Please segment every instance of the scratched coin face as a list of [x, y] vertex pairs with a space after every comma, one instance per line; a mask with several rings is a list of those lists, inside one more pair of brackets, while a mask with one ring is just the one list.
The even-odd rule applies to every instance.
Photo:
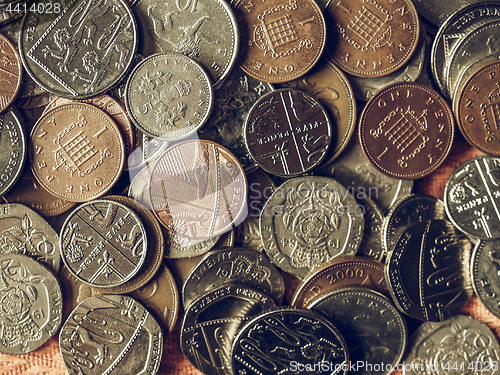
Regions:
[[165, 140], [172, 140], [184, 138], [192, 134], [206, 122], [212, 108], [213, 102], [212, 86], [208, 76], [200, 65], [193, 60], [179, 53], [162, 53], [147, 58], [135, 68], [128, 79], [125, 91], [125, 102], [127, 110], [135, 124], [139, 129], [148, 135]]
[[[125, 1], [119, 0], [100, 1], [62, 0], [54, 4], [50, 3], [52, 12], [27, 12], [20, 26], [19, 47], [24, 67], [36, 83], [48, 91], [60, 96], [74, 99], [90, 97], [108, 90], [124, 76], [133, 61], [137, 46], [137, 28], [132, 14]], [[49, 9], [46, 0], [38, 0], [31, 5], [36, 9]]]
[[309, 171], [318, 165], [325, 157], [330, 146], [332, 130], [331, 123], [327, 113], [323, 106], [307, 93], [293, 89], [280, 89], [265, 95], [257, 101], [249, 113], [245, 126], [245, 141], [250, 154], [261, 168], [269, 173], [283, 177], [294, 177]]
[[160, 222], [169, 230], [183, 237], [195, 239], [207, 239], [224, 233], [229, 230], [246, 216], [247, 181], [242, 167], [235, 156], [227, 150], [213, 142], [202, 140], [181, 142], [168, 149], [155, 164], [151, 173], [150, 194], [151, 206]]
[[15, 99], [21, 87], [22, 73], [22, 67], [19, 55], [17, 50], [7, 37], [1, 34], [0, 35], [0, 56], [3, 56], [0, 60], [0, 82], [2, 82], [2, 90], [0, 94], [0, 112], [3, 112]]
[[109, 116], [99, 109], [88, 104], [81, 103], [62, 105], [48, 112], [40, 118], [33, 128], [31, 133], [30, 158], [33, 174], [42, 187], [57, 197], [70, 201], [79, 202], [87, 201], [100, 196], [109, 190], [117, 180], [123, 168], [124, 160], [124, 147], [120, 131]]
[[61, 230], [60, 239], [62, 259], [69, 272], [81, 281], [97, 287], [110, 287], [122, 284], [131, 279], [139, 270], [143, 264], [146, 257], [148, 243], [145, 229], [139, 217], [131, 209], [120, 203], [106, 200], [96, 200], [84, 204], [75, 209], [67, 219]]

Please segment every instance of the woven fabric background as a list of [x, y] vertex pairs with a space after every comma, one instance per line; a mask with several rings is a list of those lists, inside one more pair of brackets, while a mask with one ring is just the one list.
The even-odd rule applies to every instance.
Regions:
[[[0, 375], [62, 375], [67, 374], [59, 350], [57, 338], [53, 338], [39, 349], [29, 354], [19, 356], [0, 354]], [[414, 191], [428, 194], [442, 199], [445, 185], [448, 178], [454, 169], [459, 166], [461, 162], [480, 154], [465, 142], [461, 136], [457, 134], [449, 156], [437, 171], [422, 179], [415, 181]], [[173, 333], [166, 337], [162, 363], [159, 371], [160, 375], [197, 375], [202, 373], [194, 368], [184, 357], [180, 350], [179, 343], [179, 337], [180, 323], [177, 323]], [[490, 327], [498, 340], [500, 337], [500, 320], [494, 317], [479, 301], [474, 295], [460, 312], [473, 316]]]

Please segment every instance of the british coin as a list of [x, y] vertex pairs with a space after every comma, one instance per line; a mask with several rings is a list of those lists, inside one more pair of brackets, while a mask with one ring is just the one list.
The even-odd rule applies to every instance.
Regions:
[[4, 111], [14, 100], [18, 94], [21, 86], [22, 74], [22, 67], [20, 58], [16, 48], [4, 35], [0, 34], [0, 53], [2, 57], [0, 60], [0, 79], [2, 83], [2, 88], [0, 92], [0, 113]]
[[413, 194], [409, 196], [401, 199], [390, 209], [383, 223], [382, 230], [380, 235], [385, 253], [390, 253], [400, 235], [409, 227], [414, 224], [433, 219], [446, 219], [444, 203], [439, 199], [432, 196], [421, 194]]
[[274, 90], [273, 85], [262, 82], [244, 73], [239, 67], [235, 67], [222, 85], [214, 92], [214, 105], [210, 116], [205, 125], [198, 131], [198, 135], [201, 139], [205, 139], [213, 141], [225, 147], [236, 156], [247, 173], [256, 169], [257, 165], [252, 157], [248, 152], [244, 139], [244, 126], [246, 118], [253, 104], [262, 96]]
[[355, 255], [361, 242], [364, 228], [364, 218], [359, 213], [358, 203], [346, 188], [333, 179], [324, 177], [299, 177], [287, 181], [277, 189], [269, 199], [261, 212], [260, 221], [260, 227], [266, 254], [277, 267], [301, 279], [307, 276], [309, 272], [334, 258]]
[[59, 338], [59, 346], [66, 369], [70, 375], [84, 374], [91, 375], [128, 373], [133, 374], [148, 373], [152, 375], [157, 374], [163, 350], [163, 331], [152, 315], [139, 303], [130, 297], [122, 295], [105, 295], [87, 298], [75, 308], [63, 326]]
[[328, 60], [324, 58], [317, 63], [313, 69], [304, 76], [298, 79], [278, 85], [283, 88], [292, 88], [301, 90], [310, 94], [324, 106], [332, 123], [332, 139], [330, 147], [321, 165], [325, 165], [335, 160], [346, 147], [355, 129], [357, 117], [356, 103], [351, 86], [351, 83], [337, 66]]
[[475, 3], [480, 3], [484, 4], [484, 0], [453, 0], [444, 2], [439, 0], [426, 1], [424, 0], [412, 0], [419, 14], [428, 21], [437, 26], [440, 26], [449, 21], [449, 17], [456, 15], [458, 10], [464, 11], [463, 8], [467, 5]]
[[379, 77], [394, 72], [405, 64], [410, 58], [417, 47], [420, 30], [418, 15], [411, 1], [405, 0], [398, 0], [394, 1], [386, 0], [365, 2], [361, 0], [340, 1], [334, 2], [323, 0], [319, 3], [324, 12], [333, 37], [327, 42], [326, 49], [329, 55], [335, 63], [345, 71], [353, 75], [365, 77]]
[[133, 0], [131, 5], [138, 23], [142, 43], [140, 51], [142, 55], [147, 56], [157, 53], [164, 53], [169, 52], [180, 53], [198, 62], [207, 72], [213, 85], [217, 87], [223, 82], [233, 68], [239, 49], [239, 34], [236, 20], [228, 4], [221, 0], [194, 0], [158, 3], [154, 0]]
[[0, 254], [18, 253], [29, 256], [49, 268], [56, 274], [59, 269], [61, 256], [60, 253], [59, 236], [54, 230], [45, 220], [45, 219], [29, 208], [21, 204], [0, 204]]
[[[232, 351], [232, 368], [234, 374], [244, 374], [253, 375], [274, 373], [279, 374], [304, 373], [309, 372], [307, 368], [315, 368], [314, 374], [333, 374], [346, 375], [349, 367], [349, 356], [345, 341], [337, 329], [323, 316], [314, 312], [301, 309], [280, 308], [276, 310], [263, 313], [257, 316], [242, 327], [234, 340]], [[326, 365], [318, 370], [318, 364]], [[298, 371], [300, 364], [302, 369]]]
[[364, 217], [365, 221], [363, 236], [357, 255], [368, 257], [381, 261], [385, 259], [386, 255], [386, 251], [384, 251], [381, 238], [382, 226], [385, 217], [381, 210], [378, 207], [375, 202], [365, 195], [355, 191], [355, 197], [362, 208], [362, 213]]
[[61, 230], [60, 238], [62, 259], [69, 271], [79, 280], [93, 286], [111, 287], [120, 285], [134, 277], [142, 266], [146, 257], [148, 243], [145, 229], [139, 217], [131, 209], [120, 203], [106, 200], [94, 200], [81, 205], [67, 218]]
[[17, 181], [21, 175], [26, 157], [27, 152], [26, 140], [22, 124], [19, 116], [12, 107], [9, 110], [0, 116], [0, 127], [3, 131], [0, 132], [0, 171], [2, 171], [0, 175], [0, 197], [8, 192]]
[[151, 210], [151, 203], [149, 195], [149, 185], [151, 180], [152, 166], [149, 163], [137, 172], [131, 180], [130, 185], [128, 191], [128, 196], [139, 202]]
[[413, 180], [403, 180], [390, 177], [382, 173], [369, 162], [365, 157], [362, 151], [358, 139], [353, 139], [343, 153], [332, 163], [316, 172], [319, 175], [324, 175], [335, 179], [342, 184], [347, 187], [349, 191], [357, 195], [361, 194], [373, 200], [383, 212], [387, 211], [399, 198], [407, 196], [411, 193], [413, 186]]
[[415, 83], [397, 83], [382, 90], [372, 97], [365, 107], [360, 120], [359, 134], [361, 147], [369, 161], [382, 172], [394, 178], [407, 179], [417, 179], [429, 174], [437, 168], [444, 160], [450, 151], [454, 133], [454, 126], [453, 113], [443, 98], [435, 91], [423, 85]]
[[469, 77], [464, 83], [456, 97], [456, 102], [454, 106], [459, 129], [466, 140], [475, 147], [488, 154], [495, 156], [500, 156], [500, 133], [497, 128], [497, 123], [500, 119], [498, 118], [494, 109], [500, 93], [499, 81], [500, 71], [500, 64], [497, 60], [483, 66]]
[[[406, 323], [403, 317], [389, 299], [378, 293], [368, 289], [356, 287], [349, 287], [330, 292], [311, 303], [306, 307], [324, 314], [337, 329], [345, 340], [351, 363], [365, 362], [366, 366], [357, 367], [352, 373], [359, 374], [383, 374], [390, 375], [401, 361], [407, 345], [408, 333]], [[373, 366], [379, 364], [378, 368], [370, 369], [368, 365]], [[383, 362], [384, 366], [380, 366]]]
[[326, 29], [325, 20], [320, 9], [314, 1], [306, 1], [300, 2], [294, 1], [276, 0], [271, 3], [261, 2], [257, 3], [249, 0], [233, 0], [231, 1], [241, 32], [241, 49], [239, 61], [240, 66], [248, 75], [265, 82], [275, 83], [284, 82], [303, 76], [316, 64], [322, 54], [326, 40]]
[[481, 240], [477, 242], [474, 249], [471, 262], [471, 271], [472, 283], [475, 293], [486, 308], [494, 315], [500, 319], [500, 283], [498, 277], [500, 270], [500, 254], [499, 239], [487, 241]]
[[155, 164], [151, 175], [150, 192], [151, 206], [160, 222], [170, 231], [187, 238], [196, 239], [208, 239], [226, 232], [239, 223], [246, 213], [247, 182], [243, 169], [234, 155], [216, 143], [204, 140], [192, 140], [176, 144], [168, 149]]
[[183, 284], [188, 276], [190, 275], [192, 270], [201, 262], [205, 255], [201, 255], [195, 257], [189, 258], [165, 259], [165, 262], [168, 266], [174, 276], [177, 286], [179, 291], [182, 291]]
[[2, 327], [0, 334], [0, 352], [10, 354], [26, 354], [38, 348], [51, 338], [60, 327], [62, 319], [62, 292], [57, 280], [53, 274], [44, 266], [24, 254], [0, 254], [0, 272], [2, 283], [0, 290], [0, 323]]
[[244, 136], [249, 153], [263, 170], [274, 175], [285, 177], [294, 177], [309, 171], [320, 164], [325, 157], [330, 146], [332, 134], [332, 126], [327, 113], [323, 106], [311, 96], [303, 91], [292, 89], [279, 89], [260, 98], [251, 109], [246, 121]]
[[231, 347], [235, 332], [247, 321], [254, 316], [267, 310], [274, 309], [275, 305], [272, 299], [266, 295], [249, 287], [236, 285], [225, 285], [209, 292], [192, 303], [186, 310], [181, 329], [181, 350], [188, 360], [199, 370], [208, 375], [233, 375], [231, 361]]
[[131, 72], [125, 90], [125, 105], [130, 116], [135, 125], [144, 133], [152, 137], [167, 140], [173, 140], [185, 138], [197, 131], [207, 120], [213, 105], [213, 92], [209, 77], [198, 63], [182, 54], [169, 52], [156, 54], [145, 59]]
[[277, 305], [281, 304], [283, 299], [285, 287], [283, 279], [280, 272], [269, 260], [266, 256], [259, 252], [248, 248], [231, 248], [218, 249], [207, 254], [191, 272], [184, 282], [182, 293], [183, 297], [183, 302], [185, 307], [191, 305], [193, 301], [215, 288], [223, 285], [236, 284], [256, 289], [272, 298]]
[[153, 278], [144, 286], [129, 295], [143, 304], [155, 316], [163, 331], [170, 332], [173, 330], [177, 320], [180, 304], [178, 291], [172, 274], [164, 263], [163, 263], [158, 271]]
[[299, 308], [305, 308], [315, 299], [327, 294], [332, 291], [348, 287], [358, 286], [365, 287], [375, 290], [385, 295], [389, 295], [388, 288], [384, 276], [384, 264], [374, 259], [362, 257], [348, 257], [335, 259], [315, 270], [305, 278], [295, 291], [290, 304]]
[[220, 236], [219, 240], [214, 247], [231, 247], [235, 245], [235, 228], [231, 230], [226, 232]]
[[[16, 7], [15, 5], [10, 7], [8, 6], [2, 5], [0, 8], [0, 27], [7, 26], [14, 22], [18, 20], [23, 16], [24, 10], [22, 6]], [[3, 1], [0, 3], [5, 4], [9, 3], [9, 1]]]
[[[132, 292], [142, 287], [152, 279], [159, 269], [162, 263], [165, 247], [165, 241], [163, 235], [162, 228], [153, 213], [140, 203], [128, 197], [114, 195], [104, 197], [107, 200], [120, 203], [134, 212], [139, 218], [144, 227], [147, 240], [147, 250], [144, 262], [136, 275], [123, 284], [115, 287], [103, 287], [104, 292], [108, 294], [122, 294]], [[119, 240], [127, 241], [127, 236], [122, 236]], [[129, 234], [128, 241], [135, 240]], [[135, 229], [133, 235], [137, 236], [138, 231]]]
[[429, 321], [442, 321], [457, 313], [460, 308], [467, 302], [472, 293], [472, 288], [470, 278], [470, 268], [471, 245], [470, 241], [456, 230], [451, 223], [445, 220], [429, 220], [410, 226], [401, 234], [386, 262], [386, 278], [392, 298], [400, 310], [415, 319]]
[[107, 192], [114, 184], [122, 172], [124, 161], [124, 149], [122, 137], [118, 128], [110, 117], [98, 108], [84, 103], [62, 105], [48, 112], [38, 120], [31, 132], [30, 159], [33, 174], [42, 187], [57, 197], [74, 202], [81, 202], [96, 198]]
[[493, 374], [498, 373], [498, 364], [500, 360], [500, 347], [494, 334], [487, 325], [469, 316], [461, 315], [455, 315], [442, 322], [424, 322], [411, 336], [409, 348], [402, 365], [404, 375], [430, 375], [440, 373], [480, 374], [487, 371]]
[[[51, 12], [27, 12], [22, 21], [19, 39], [19, 48], [24, 67], [35, 82], [46, 90], [59, 96], [77, 99], [91, 97], [106, 91], [120, 81], [133, 61], [137, 46], [137, 28], [133, 15], [124, 0], [112, 0], [108, 1], [94, 0], [87, 2], [76, 0], [63, 0], [52, 5], [58, 8]], [[37, 0], [32, 5], [38, 9], [49, 7], [44, 0]]]
[[161, 156], [166, 149], [170, 146], [171, 142], [152, 137], [142, 132], [136, 127], [134, 125], [135, 135], [135, 143], [132, 148], [134, 149], [129, 156], [126, 164], [125, 169], [134, 171], [131, 173], [135, 173], [139, 169], [144, 168], [153, 163]]
[[480, 156], [467, 160], [453, 171], [446, 184], [444, 194], [444, 201], [447, 216], [459, 230], [471, 237], [486, 240], [500, 238], [500, 222], [499, 201], [500, 193], [498, 187], [500, 175], [500, 159], [486, 156]]
[[205, 254], [213, 248], [219, 240], [221, 236], [217, 236], [204, 240], [195, 240], [188, 238], [183, 237], [169, 231], [165, 234], [169, 236], [169, 248], [165, 255], [165, 257], [172, 259], [173, 258], [188, 258]]

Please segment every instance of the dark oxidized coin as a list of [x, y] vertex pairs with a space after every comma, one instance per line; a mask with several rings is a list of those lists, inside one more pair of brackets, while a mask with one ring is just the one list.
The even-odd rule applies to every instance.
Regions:
[[324, 107], [309, 94], [295, 89], [279, 89], [264, 96], [255, 103], [248, 115], [245, 126], [245, 141], [250, 154], [261, 168], [274, 175], [285, 177], [297, 176], [313, 169], [323, 160], [330, 146], [332, 129], [330, 120]]
[[[306, 373], [308, 368], [315, 368], [314, 374], [334, 374], [343, 375], [347, 374], [349, 366], [349, 357], [345, 342], [338, 330], [323, 316], [312, 311], [300, 309], [281, 308], [276, 310], [260, 314], [243, 326], [234, 340], [232, 352], [232, 365], [234, 374], [245, 374], [249, 375]], [[299, 368], [307, 370], [298, 372]], [[318, 364], [326, 366], [318, 368]]]
[[[323, 313], [339, 331], [346, 341], [351, 363], [357, 363], [356, 368], [349, 374], [365, 374], [374, 375], [391, 374], [402, 358], [406, 347], [408, 334], [405, 320], [389, 299], [378, 293], [368, 289], [352, 287], [333, 291], [319, 298], [306, 307]], [[367, 364], [359, 367], [359, 362]], [[381, 366], [382, 362], [386, 366]]]
[[4, 194], [13, 186], [20, 176], [22, 171], [27, 151], [25, 135], [19, 115], [11, 108], [0, 116], [0, 145], [0, 196]]
[[137, 214], [131, 209], [120, 203], [106, 200], [94, 200], [80, 206], [72, 212], [65, 222], [61, 230], [60, 238], [62, 259], [70, 272], [80, 280], [94, 286], [111, 287], [120, 285], [131, 279], [139, 270], [143, 264], [147, 253], [147, 238], [145, 228]]
[[500, 159], [486, 156], [479, 156], [463, 163], [456, 169], [449, 178], [444, 190], [444, 200], [446, 212], [449, 218], [458, 229], [472, 237], [487, 240], [500, 238]]
[[245, 286], [233, 285], [226, 285], [211, 291], [193, 302], [186, 311], [181, 329], [181, 350], [191, 363], [206, 375], [232, 375], [231, 348], [235, 332], [248, 320], [264, 311], [276, 308], [272, 298], [256, 290]]
[[255, 250], [244, 248], [227, 248], [215, 250], [206, 255], [203, 259], [192, 271], [184, 283], [183, 290], [183, 298], [184, 306], [188, 306], [196, 299], [200, 297], [216, 287], [228, 284], [236, 284], [250, 287], [260, 291], [271, 297], [277, 305], [281, 304], [284, 294], [285, 285], [280, 272], [269, 260], [265, 255]]
[[70, 375], [84, 374], [88, 375], [117, 374], [149, 374], [154, 375], [158, 370], [163, 350], [163, 334], [162, 330], [152, 315], [139, 303], [130, 297], [122, 295], [104, 295], [86, 299], [75, 308], [63, 326], [59, 338], [59, 343], [61, 354], [67, 370]]
[[469, 240], [455, 229], [451, 223], [445, 220], [431, 220], [410, 226], [400, 236], [386, 262], [386, 279], [393, 299], [400, 310], [411, 317], [421, 320], [432, 321], [442, 321], [457, 313], [460, 308], [466, 303], [472, 293], [472, 288], [470, 280], [470, 266], [471, 244]]
[[55, 276], [45, 267], [34, 260], [22, 254], [1, 254], [0, 259], [0, 324], [2, 328], [0, 332], [0, 352], [11, 354], [25, 354], [38, 348], [52, 337], [59, 328], [62, 318], [62, 296], [61, 289]]

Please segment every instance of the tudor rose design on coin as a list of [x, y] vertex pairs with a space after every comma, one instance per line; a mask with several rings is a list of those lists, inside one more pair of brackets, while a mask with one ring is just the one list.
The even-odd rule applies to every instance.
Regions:
[[[34, 81], [49, 92], [64, 97], [80, 99], [96, 95], [109, 89], [126, 74], [133, 61], [137, 46], [137, 29], [133, 15], [124, 0], [92, 0], [88, 1], [76, 0], [63, 0], [59, 2], [61, 9], [60, 13], [39, 12], [27, 12], [20, 26], [19, 47], [24, 66]], [[45, 0], [37, 0], [32, 4], [35, 8], [39, 5], [43, 5]]]
[[180, 139], [192, 134], [206, 122], [213, 105], [213, 94], [210, 79], [201, 66], [193, 60], [179, 53], [162, 53], [147, 58], [138, 65], [130, 75], [125, 91], [125, 102], [127, 110], [136, 126], [145, 133], [153, 137], [168, 140]]
[[302, 279], [311, 271], [336, 257], [351, 256], [356, 254], [362, 239], [364, 227], [364, 221], [363, 214], [354, 198], [343, 186], [333, 179], [324, 177], [300, 177], [287, 181], [276, 190], [266, 203], [261, 213], [260, 220], [260, 226], [266, 253], [276, 266]]
[[123, 168], [124, 160], [124, 144], [119, 130], [110, 117], [99, 109], [88, 104], [80, 103], [62, 105], [44, 114], [33, 127], [31, 137], [30, 160], [33, 174], [42, 187], [57, 197], [74, 202], [82, 202], [101, 196], [111, 188], [118, 178]]
[[243, 169], [237, 158], [224, 148], [214, 142], [202, 140], [194, 140], [176, 144], [167, 150], [154, 165], [151, 175], [150, 192], [151, 206], [160, 222], [169, 230], [183, 237], [194, 239], [206, 239], [223, 234], [239, 223], [246, 215], [247, 180]]

